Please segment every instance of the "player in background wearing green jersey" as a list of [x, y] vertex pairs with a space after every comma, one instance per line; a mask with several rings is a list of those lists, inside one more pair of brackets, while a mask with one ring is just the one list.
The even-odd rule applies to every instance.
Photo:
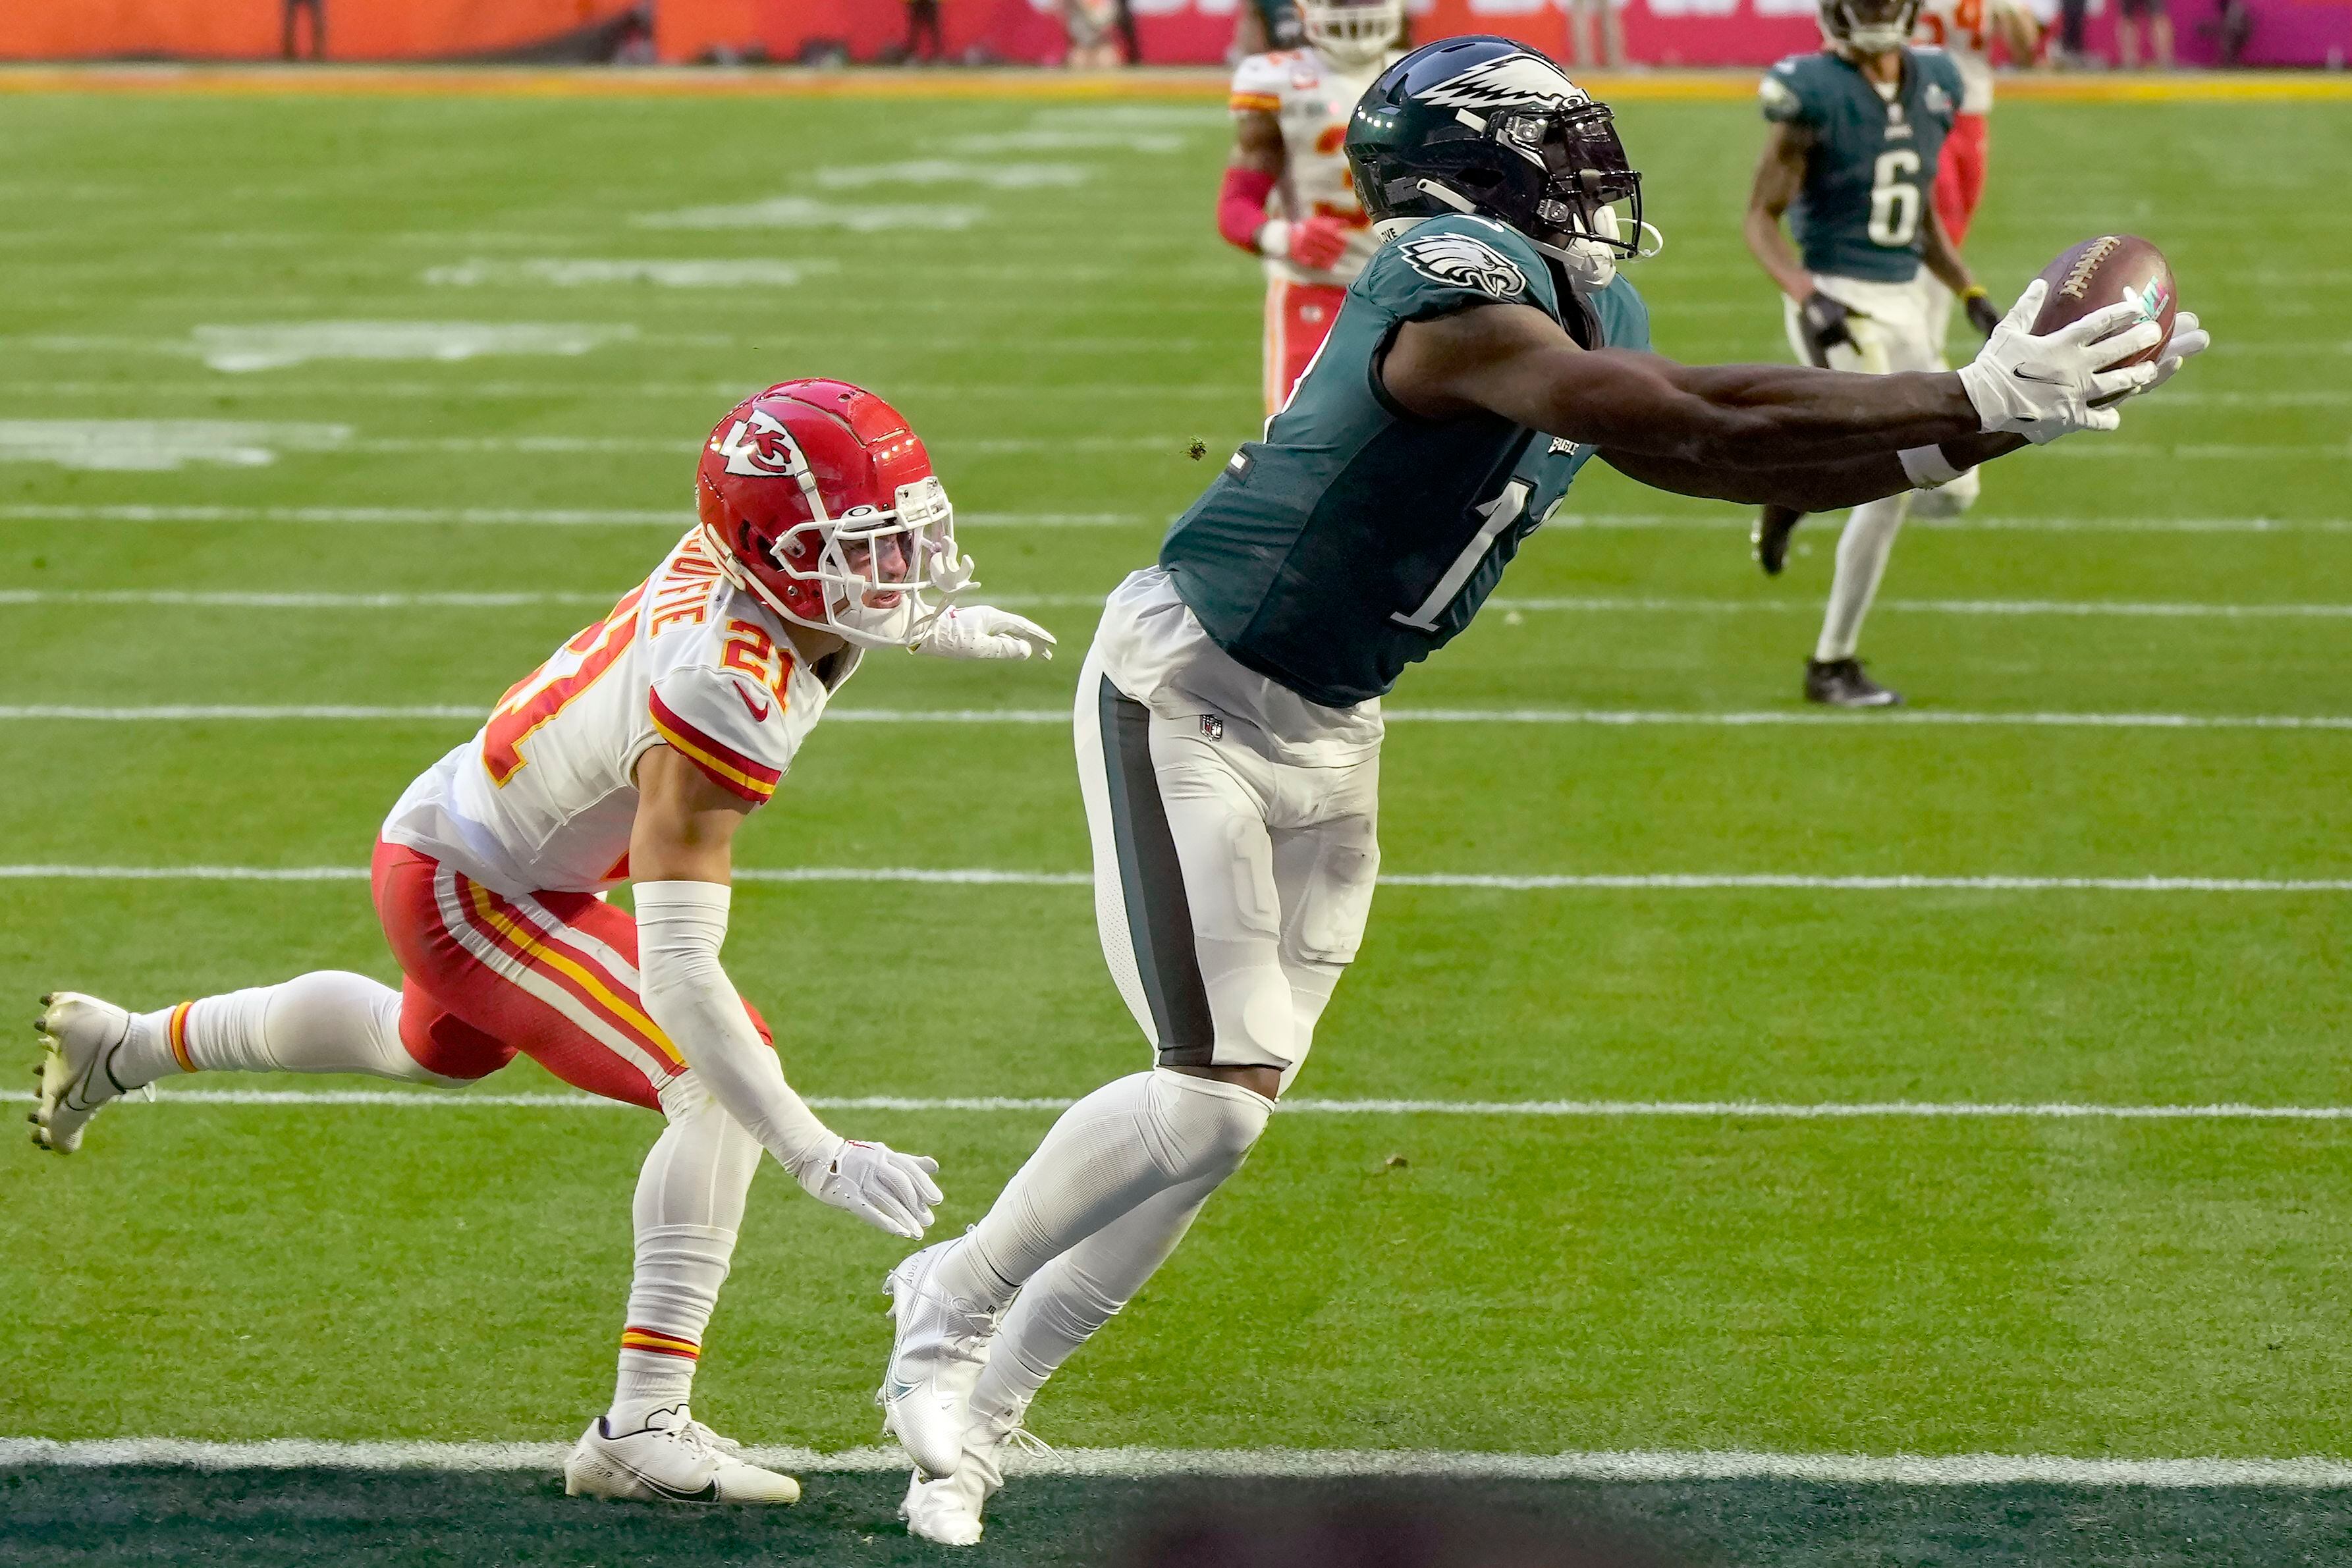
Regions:
[[2158, 365], [2107, 368], [2158, 342], [2160, 329], [2126, 304], [2038, 339], [2027, 329], [2043, 292], [2034, 288], [1963, 371], [1867, 377], [1800, 366], [1684, 366], [1649, 352], [1647, 309], [1617, 265], [1643, 247], [1640, 187], [1610, 116], [1542, 55], [1497, 37], [1432, 43], [1389, 68], [1356, 106], [1347, 143], [1357, 188], [1385, 240], [1350, 287], [1325, 345], [1261, 440], [1246, 443], [1164, 539], [1159, 559], [1110, 595], [1076, 695], [1076, 759], [1093, 840], [1099, 937], [1114, 977], [1157, 1060], [1073, 1105], [966, 1237], [912, 1255], [889, 1276], [898, 1331], [880, 1393], [887, 1421], [919, 1466], [904, 1504], [911, 1531], [943, 1543], [976, 1542], [1003, 1452], [1045, 1380], [1140, 1288], [1252, 1147], [1307, 1055], [1320, 1013], [1358, 947], [1376, 886], [1380, 700], [1402, 672], [1465, 628], [1516, 553], [1595, 455], [1643, 482], [1690, 495], [1814, 509], [1851, 506], [1935, 483], [2027, 444], [2119, 423], [2104, 401], [2151, 386], [2204, 344], [2190, 318]]
[[[1814, 366], [1877, 373], [1946, 370], [1937, 322], [1916, 279], [1923, 266], [1962, 301], [1970, 321], [1989, 336], [2002, 317], [1951, 245], [1927, 196], [1965, 91], [1958, 68], [1940, 49], [1907, 47], [1921, 0], [1819, 0], [1823, 51], [1783, 58], [1760, 82], [1759, 96], [1770, 130], [1754, 182], [1744, 228], [1749, 248], [1783, 293], [1786, 328], [1797, 355]], [[1855, 507], [1841, 537], [1828, 610], [1803, 681], [1807, 700], [1856, 708], [1895, 706], [1902, 696], [1869, 678], [1856, 654], [1861, 628], [1913, 497], [1907, 491]], [[1753, 533], [1757, 557], [1768, 575], [1780, 573], [1801, 508], [1767, 504]], [[1952, 516], [1975, 500], [1978, 481], [1972, 470], [1937, 492], [1931, 509]], [[1799, 245], [1793, 251], [1780, 226], [1784, 213]]]

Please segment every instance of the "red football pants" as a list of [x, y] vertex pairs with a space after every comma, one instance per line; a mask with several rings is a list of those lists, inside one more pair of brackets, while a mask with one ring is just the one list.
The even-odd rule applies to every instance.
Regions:
[[[401, 1038], [411, 1057], [430, 1071], [451, 1079], [478, 1080], [524, 1053], [569, 1084], [609, 1099], [659, 1110], [661, 1092], [688, 1070], [685, 1060], [647, 1014], [641, 998], [635, 927], [632, 916], [588, 893], [548, 893], [509, 898], [411, 849], [379, 841], [373, 854], [372, 879], [375, 907], [404, 977]], [[747, 1001], [746, 1011], [763, 1041], [773, 1044], [768, 1027]]]
[[1338, 286], [1300, 284], [1275, 278], [1269, 282], [1265, 311], [1264, 361], [1264, 391], [1268, 415], [1279, 411], [1326, 338], [1346, 296], [1346, 289]]
[[1964, 239], [1981, 198], [1986, 181], [1989, 155], [1989, 126], [1986, 115], [1962, 114], [1957, 116], [1950, 132], [1943, 145], [1932, 196], [1936, 213], [1951, 244], [1957, 248]]

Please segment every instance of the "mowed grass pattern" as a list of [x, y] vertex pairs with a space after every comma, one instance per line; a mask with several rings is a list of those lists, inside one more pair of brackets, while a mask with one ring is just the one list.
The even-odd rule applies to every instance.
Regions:
[[[0, 462], [0, 589], [622, 592], [686, 525], [691, 444], [740, 392], [791, 374], [840, 374], [891, 394], [929, 437], [992, 591], [1084, 600], [1110, 589], [1257, 421], [1258, 277], [1209, 222], [1224, 130], [1215, 107], [830, 101], [222, 100], [20, 95], [0, 102], [9, 145], [0, 421], [112, 420], [122, 463], [152, 419], [348, 425], [341, 448], [172, 469]], [[1034, 1420], [1056, 1443], [2273, 1456], [2346, 1451], [2348, 1132], [2339, 1124], [1289, 1117], [1141, 1299], [1055, 1382]], [[2347, 1103], [2344, 894], [1389, 891], [1301, 1087], [1323, 1097]], [[456, 1106], [444, 1112], [126, 1105], [68, 1163], [12, 1145], [0, 1249], [9, 1282], [0, 1432], [50, 1437], [563, 1438], [604, 1399], [628, 1262], [627, 1197], [653, 1117]], [[2346, 214], [2326, 176], [2352, 160], [2352, 114], [2319, 106], [2007, 107], [1971, 257], [2002, 293], [2086, 232], [2131, 227], [2163, 243], [2221, 346], [2115, 437], [2025, 455], [1988, 472], [1988, 516], [2116, 523], [2108, 532], [1915, 527], [1897, 548], [1889, 598], [2269, 605], [2348, 602]], [[1391, 871], [2344, 878], [2347, 734], [1892, 727], [1864, 717], [1823, 730], [1401, 724], [1389, 743], [1384, 848]], [[1097, 957], [1083, 888], [843, 884], [741, 890], [729, 965], [779, 1028], [793, 1080], [824, 1094], [1074, 1095], [1143, 1059]], [[1783, 583], [1757, 580], [1735, 511], [1650, 494], [1594, 467], [1507, 580], [1507, 598], [1670, 599], [1686, 607], [1498, 611], [1399, 688], [1399, 706], [1792, 709], [1836, 526], [1808, 523]], [[0, 764], [0, 858], [16, 864], [357, 866], [389, 801], [467, 723], [25, 723]], [[0, 603], [8, 704], [488, 704], [593, 609], [286, 609]], [[2352, 713], [2352, 619], [1958, 615], [1884, 607], [1864, 650], [1920, 706], [1954, 711], [2315, 715]], [[747, 863], [1080, 870], [1087, 847], [1065, 735], [1047, 727], [825, 727], [742, 844]], [[393, 977], [361, 885], [0, 882], [0, 988], [24, 1013], [54, 985], [149, 1006], [329, 966]], [[837, 1448], [872, 1440], [882, 1271], [903, 1249], [765, 1176], [709, 1342], [696, 1410], [745, 1439]], [[1667, 353], [1781, 359], [1778, 306], [1735, 233], [1759, 125], [1736, 104], [1637, 103], [1622, 117], [1670, 248], [1639, 273]], [[326, 321], [551, 323], [630, 329], [584, 353], [210, 370], [197, 329]], [[1064, 706], [1093, 617], [1081, 601], [1043, 610], [1065, 656], [1010, 671], [877, 657], [845, 701], [898, 709]], [[940, 1156], [950, 1231], [972, 1220], [1046, 1126], [1040, 1113], [840, 1113], [839, 1125]], [[428, 281], [436, 267], [638, 258], [814, 262], [790, 287]], [[674, 521], [601, 527], [274, 522], [237, 507], [669, 509]], [[777, 228], [646, 227], [642, 215], [783, 197], [815, 204]], [[963, 227], [859, 227], [881, 206], [961, 207]], [[206, 521], [111, 521], [121, 506], [230, 507]], [[2277, 530], [2181, 533], [2154, 524], [2259, 517]], [[491, 1087], [551, 1087], [527, 1062]]]

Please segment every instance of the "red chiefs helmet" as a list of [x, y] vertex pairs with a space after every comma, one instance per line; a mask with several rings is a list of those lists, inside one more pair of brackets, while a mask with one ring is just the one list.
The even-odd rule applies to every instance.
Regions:
[[814, 379], [777, 383], [739, 403], [715, 428], [700, 458], [696, 486], [697, 511], [729, 577], [785, 618], [868, 647], [909, 646], [925, 635], [942, 607], [930, 595], [950, 596], [970, 581], [970, 562], [956, 549], [950, 506], [922, 444], [903, 416], [878, 396], [847, 382]]

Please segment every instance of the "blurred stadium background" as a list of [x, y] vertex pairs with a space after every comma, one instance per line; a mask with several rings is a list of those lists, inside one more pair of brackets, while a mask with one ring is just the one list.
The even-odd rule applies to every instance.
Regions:
[[[2011, 74], [1970, 260], [2004, 298], [2083, 235], [2124, 226], [2158, 239], [2221, 346], [2120, 434], [2005, 462], [1959, 523], [1910, 525], [1870, 640], [1916, 706], [1894, 717], [1808, 716], [1794, 695], [1834, 535], [1814, 524], [1780, 583], [1755, 575], [1740, 515], [1591, 474], [1470, 636], [1396, 695], [1380, 914], [1289, 1114], [1160, 1279], [1046, 1394], [1033, 1425], [1076, 1457], [1007, 1493], [973, 1562], [1098, 1562], [1169, 1468], [1347, 1469], [1372, 1450], [1444, 1456], [1497, 1507], [1660, 1533], [1697, 1562], [2295, 1563], [2352, 1555], [2352, 1058], [2344, 1048], [2352, 727], [2350, 92], [2324, 71]], [[1062, 711], [1096, 604], [1258, 418], [1259, 271], [1213, 232], [1232, 4], [1137, 4], [1145, 72], [389, 68], [404, 60], [881, 58], [908, 19], [879, 0], [326, 2], [326, 71], [218, 67], [280, 53], [281, 5], [23, 3], [1, 32], [0, 110], [0, 995], [70, 984], [147, 1006], [331, 965], [391, 977], [358, 867], [399, 788], [675, 538], [698, 437], [742, 391], [792, 374], [843, 374], [891, 395], [929, 436], [991, 590], [1056, 630], [1068, 658], [1007, 674], [878, 661], [751, 829], [730, 966], [780, 1030], [795, 1082], [947, 1168], [950, 1228], [974, 1218], [1065, 1100], [1139, 1059], [1095, 949]], [[512, 1100], [561, 1087], [521, 1061], [473, 1098], [121, 1106], [69, 1163], [11, 1144], [0, 1216], [0, 1560], [911, 1560], [867, 1402], [887, 1336], [874, 1286], [897, 1249], [761, 1178], [696, 1409], [815, 1470], [788, 1517], [656, 1515], [566, 1503], [545, 1473], [608, 1381], [632, 1178], [653, 1118]], [[1664, 350], [1689, 360], [1784, 357], [1777, 301], [1738, 235], [1758, 139], [1751, 68], [1815, 41], [1809, 8], [1634, 1], [1622, 15], [1636, 63], [1725, 68], [1602, 77], [1670, 246], [1639, 272]], [[1059, 17], [1032, 0], [942, 0], [947, 54], [1015, 62], [1059, 57]], [[2256, 0], [2247, 61], [2340, 65], [2352, 4]], [[1440, 0], [1420, 34], [1496, 29], [1561, 50], [1557, 8]], [[332, 1469], [415, 1441], [470, 1441], [475, 1471]], [[2182, 57], [2211, 58], [2218, 6], [2176, 5]], [[896, 883], [835, 874], [862, 863], [974, 875]], [[920, 804], [877, 824], [878, 789]]]
[[[616, 60], [635, 64], [768, 63], [814, 65], [888, 63], [908, 53], [910, 12], [935, 12], [939, 57], [974, 65], [1060, 63], [1067, 15], [1097, 10], [1131, 23], [1134, 63], [1174, 68], [1223, 62], [1237, 22], [1253, 9], [1279, 16], [1286, 0], [116, 0], [99, 5], [69, 0], [17, 0], [0, 25], [0, 59], [265, 59], [285, 55], [356, 62], [436, 60]], [[1815, 41], [1811, 0], [1623, 0], [1617, 7], [1630, 61], [1651, 67], [1759, 66]], [[2352, 55], [2352, 0], [2169, 0], [2181, 61], [2341, 68]], [[1570, 0], [1411, 0], [1413, 34], [1423, 39], [1468, 33], [1501, 33], [1571, 60]], [[2034, 0], [2035, 10], [2087, 64], [2113, 57], [2119, 0]]]

